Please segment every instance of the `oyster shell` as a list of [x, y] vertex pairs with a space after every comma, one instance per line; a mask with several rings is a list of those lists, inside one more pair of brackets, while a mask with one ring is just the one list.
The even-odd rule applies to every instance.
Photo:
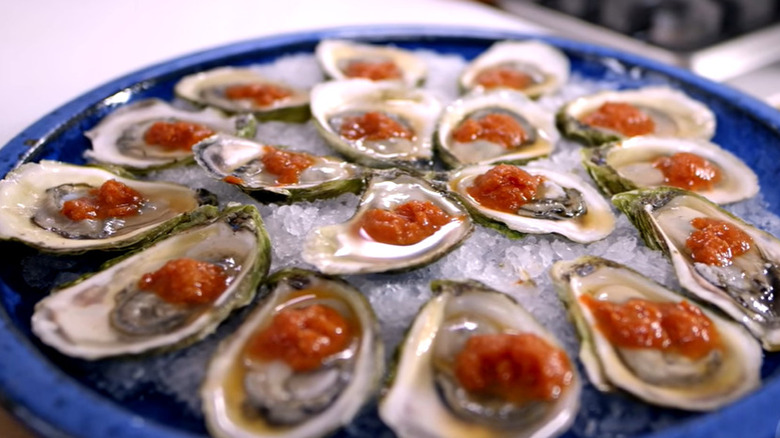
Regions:
[[[278, 272], [270, 277], [268, 282], [271, 293], [232, 336], [221, 343], [211, 360], [200, 392], [207, 426], [213, 436], [238, 438], [249, 437], [311, 437], [327, 435], [339, 427], [350, 422], [364, 403], [377, 389], [384, 370], [384, 354], [377, 320], [366, 298], [357, 290], [342, 280], [299, 269], [290, 269]], [[281, 313], [287, 310], [303, 311], [316, 305], [326, 307], [336, 312], [348, 322], [348, 332], [354, 334], [345, 348], [318, 361], [317, 367], [306, 371], [295, 371], [294, 366], [282, 359], [267, 358], [263, 360], [251, 355], [253, 344]]]
[[[554, 123], [554, 115], [543, 108], [520, 92], [512, 90], [495, 90], [487, 92], [470, 94], [462, 97], [445, 107], [439, 119], [435, 140], [435, 146], [440, 157], [450, 168], [468, 164], [486, 164], [500, 162], [522, 163], [551, 154], [560, 137]], [[510, 131], [502, 136], [512, 140], [512, 144], [505, 146], [494, 139], [471, 136], [469, 141], [458, 141], [453, 134], [467, 121], [476, 122], [495, 115], [502, 117], [508, 116], [522, 128], [523, 134], [518, 134]], [[492, 133], [501, 132], [493, 127], [489, 127]]]
[[192, 163], [192, 152], [188, 149], [178, 148], [168, 148], [148, 143], [145, 137], [150, 128], [157, 122], [166, 122], [170, 123], [183, 122], [196, 124], [215, 132], [233, 133], [247, 137], [253, 137], [256, 131], [256, 120], [251, 116], [227, 117], [220, 112], [209, 108], [198, 111], [189, 111], [177, 108], [159, 99], [146, 99], [121, 107], [104, 118], [93, 128], [84, 133], [91, 140], [92, 148], [85, 151], [84, 155], [88, 160], [99, 163], [120, 166], [132, 170], [149, 170], [163, 167], [178, 163]]
[[652, 188], [667, 185], [674, 185], [666, 181], [664, 173], [654, 164], [657, 159], [680, 153], [694, 154], [706, 160], [717, 170], [720, 176], [717, 181], [710, 175], [702, 175], [702, 181], [708, 177], [712, 182], [710, 187], [693, 190], [713, 202], [720, 204], [732, 203], [755, 196], [759, 190], [757, 175], [736, 156], [715, 144], [704, 140], [694, 139], [667, 138], [651, 136], [640, 136], [608, 144], [598, 148], [582, 149], [583, 165], [604, 193], [610, 196], [614, 194], [639, 188]]
[[[436, 120], [441, 110], [441, 103], [431, 92], [420, 89], [409, 88], [401, 84], [390, 82], [373, 82], [363, 78], [321, 83], [315, 86], [311, 93], [311, 110], [317, 129], [325, 140], [336, 150], [351, 160], [368, 166], [381, 167], [431, 166], [433, 142]], [[342, 134], [343, 127], [353, 127], [351, 120], [368, 114], [387, 117], [396, 123], [395, 131], [387, 137], [367, 129], [363, 136], [356, 134], [353, 141]]]
[[535, 198], [524, 204], [515, 212], [501, 211], [481, 204], [468, 190], [474, 183], [476, 178], [497, 167], [496, 165], [481, 165], [477, 166], [467, 166], [436, 177], [446, 179], [448, 189], [458, 197], [470, 212], [475, 221], [486, 227], [493, 228], [513, 238], [521, 237], [525, 234], [559, 234], [573, 241], [583, 243], [592, 242], [607, 237], [615, 228], [615, 217], [609, 204], [596, 189], [572, 173], [555, 171], [531, 165], [517, 167], [531, 175], [543, 178]]
[[217, 135], [200, 143], [193, 148], [197, 163], [207, 171], [214, 178], [236, 184], [244, 191], [262, 200], [285, 200], [291, 202], [331, 197], [349, 192], [356, 193], [364, 187], [366, 176], [363, 168], [331, 157], [322, 157], [305, 154], [311, 164], [298, 174], [295, 182], [280, 182], [277, 174], [270, 172], [263, 163], [263, 157], [273, 150], [283, 150], [285, 148], [265, 145], [249, 140], [231, 136]]
[[417, 86], [423, 83], [427, 74], [427, 65], [410, 51], [394, 46], [383, 46], [353, 42], [344, 40], [322, 40], [315, 49], [315, 55], [322, 69], [329, 78], [340, 80], [355, 77], [349, 73], [350, 64], [355, 63], [379, 64], [386, 63], [393, 73], [393, 77], [386, 79], [378, 79], [385, 76], [381, 74], [377, 75], [371, 69], [362, 76], [357, 76], [389, 82], [397, 82], [409, 86]]
[[652, 131], [645, 134], [667, 137], [694, 138], [707, 140], [713, 137], [716, 125], [715, 115], [707, 106], [679, 90], [660, 86], [652, 86], [638, 89], [611, 91], [604, 91], [575, 99], [561, 107], [556, 117], [557, 126], [565, 137], [575, 140], [587, 146], [594, 146], [623, 139], [629, 136], [615, 130], [585, 124], [581, 119], [594, 112], [606, 103], [618, 104], [625, 103], [637, 108], [640, 114], [652, 120]]
[[[32, 331], [45, 343], [68, 355], [88, 359], [165, 350], [189, 345], [211, 333], [232, 310], [250, 303], [258, 285], [266, 276], [270, 263], [270, 243], [259, 214], [253, 206], [234, 207], [219, 213], [216, 207], [208, 206], [190, 214], [165, 238], [156, 240], [143, 248], [106, 263], [100, 271], [86, 276], [40, 301], [32, 317]], [[225, 276], [226, 287], [213, 302], [193, 304], [175, 304], [138, 286], [142, 276], [157, 270], [169, 261], [182, 258], [191, 259], [219, 266]]]
[[682, 409], [698, 411], [714, 410], [734, 401], [760, 386], [760, 373], [762, 354], [760, 346], [742, 327], [705, 308], [700, 308], [716, 329], [721, 347], [700, 358], [690, 358], [680, 354], [659, 349], [619, 347], [612, 343], [598, 327], [592, 311], [582, 300], [584, 296], [600, 301], [623, 303], [631, 299], [640, 299], [660, 303], [682, 303], [684, 298], [625, 266], [600, 258], [588, 256], [569, 261], [556, 262], [551, 271], [554, 282], [580, 334], [582, 342], [580, 356], [590, 378], [600, 390], [609, 390], [613, 385], [651, 403]]
[[[213, 199], [206, 199], [207, 192], [172, 183], [159, 181], [143, 181], [121, 176], [99, 167], [74, 165], [55, 161], [44, 160], [39, 163], [26, 163], [8, 173], [0, 183], [0, 239], [17, 240], [43, 251], [59, 253], [75, 253], [98, 249], [107, 250], [126, 248], [166, 233], [184, 219], [182, 214], [193, 211], [205, 202], [215, 203]], [[71, 220], [61, 212], [65, 201], [86, 196], [93, 190], [111, 179], [124, 184], [140, 193], [144, 200], [137, 215], [125, 217], [110, 217], [102, 219]]]
[[570, 362], [556, 339], [511, 297], [491, 289], [476, 281], [434, 281], [431, 285], [434, 296], [420, 311], [408, 331], [396, 354], [397, 362], [379, 405], [379, 416], [400, 437], [424, 436], [429, 437], [552, 437], [563, 433], [572, 423], [579, 407], [580, 379], [573, 365], [560, 387], [555, 397], [549, 401], [531, 399], [522, 405], [505, 400], [498, 396], [472, 393], [461, 386], [453, 374], [455, 359], [470, 338], [483, 335], [512, 334], [533, 335], [558, 351], [566, 362]]
[[[780, 350], [780, 302], [776, 298], [780, 285], [780, 241], [773, 236], [745, 222], [695, 193], [673, 188], [660, 188], [625, 192], [614, 196], [612, 202], [619, 209], [624, 212], [637, 229], [649, 248], [663, 251], [672, 263], [681, 286], [702, 300], [716, 306], [741, 323], [762, 342], [765, 349], [773, 351]], [[733, 258], [725, 266], [713, 265], [695, 260], [686, 242], [695, 229], [691, 222], [694, 218], [708, 218], [725, 222], [729, 228], [746, 233], [752, 241], [745, 247], [747, 251], [740, 255], [733, 253]]]
[[[285, 83], [268, 79], [250, 67], [220, 67], [214, 69], [185, 76], [176, 83], [174, 91], [177, 96], [197, 105], [206, 105], [215, 107], [230, 113], [251, 113], [260, 121], [277, 120], [289, 122], [304, 122], [309, 119], [310, 114], [308, 109], [309, 101], [308, 90], [296, 89]], [[283, 92], [270, 93], [268, 98], [255, 100], [250, 97], [240, 96], [231, 99], [226, 93], [230, 86], [268, 86]]]
[[[465, 208], [444, 193], [434, 189], [428, 182], [403, 171], [386, 171], [372, 176], [355, 215], [346, 223], [326, 226], [313, 230], [305, 240], [302, 255], [304, 261], [313, 265], [322, 272], [329, 274], [350, 274], [392, 272], [410, 269], [429, 264], [443, 256], [464, 240], [472, 231], [473, 225]], [[402, 244], [383, 243], [370, 237], [364, 228], [363, 219], [368, 212], [376, 209], [390, 211], [410, 202], [429, 202], [446, 214], [446, 223], [434, 229], [431, 234], [416, 243]]]
[[[558, 49], [541, 41], [527, 40], [525, 41], [500, 41], [495, 43], [487, 50], [470, 62], [459, 78], [459, 87], [465, 94], [474, 90], [482, 90], [494, 88], [514, 88], [532, 98], [554, 93], [568, 81], [570, 66], [569, 59]], [[518, 73], [522, 75], [517, 81], [525, 82], [520, 89], [504, 84], [500, 81], [494, 85], [487, 86], [480, 84], [481, 80], [486, 80], [484, 75], [492, 71], [511, 73]]]

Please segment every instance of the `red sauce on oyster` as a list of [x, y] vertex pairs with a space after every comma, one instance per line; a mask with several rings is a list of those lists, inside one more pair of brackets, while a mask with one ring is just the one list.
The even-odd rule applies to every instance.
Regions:
[[492, 113], [478, 119], [469, 118], [463, 121], [453, 130], [452, 135], [453, 139], [458, 142], [465, 143], [472, 142], [478, 140], [483, 140], [498, 144], [508, 149], [520, 147], [528, 140], [528, 135], [525, 131], [520, 123], [513, 117], [507, 114], [499, 113]]
[[606, 102], [594, 111], [582, 117], [581, 121], [588, 125], [609, 129], [620, 133], [628, 137], [641, 135], [652, 134], [655, 130], [655, 123], [651, 117], [636, 107], [628, 103], [622, 102]]
[[266, 146], [265, 154], [262, 156], [261, 160], [266, 171], [277, 176], [276, 184], [294, 184], [298, 182], [300, 174], [306, 169], [313, 165], [315, 161], [313, 157], [307, 154], [303, 153], [290, 152]]
[[455, 358], [455, 376], [462, 387], [471, 392], [498, 397], [519, 404], [535, 401], [551, 401], [559, 398], [573, 380], [572, 366], [565, 352], [551, 344], [537, 335], [530, 333], [518, 334], [492, 334], [471, 336]]
[[484, 206], [495, 210], [514, 213], [523, 205], [536, 197], [539, 185], [545, 180], [540, 176], [534, 176], [515, 166], [502, 164], [492, 168], [487, 172], [476, 177], [472, 186], [467, 188], [467, 193], [479, 203]]
[[654, 349], [681, 355], [694, 360], [703, 358], [712, 351], [721, 348], [718, 331], [710, 319], [697, 307], [686, 301], [678, 302], [656, 302], [639, 299], [630, 299], [623, 303], [614, 303], [607, 301], [597, 300], [589, 295], [583, 295], [580, 299], [590, 310], [596, 320], [597, 329], [613, 344], [622, 348], [647, 349]]
[[353, 336], [349, 323], [339, 312], [328, 306], [319, 304], [314, 304], [309, 306], [297, 308], [289, 307], [275, 314], [269, 326], [253, 335], [247, 345], [245, 354], [250, 358], [264, 361], [273, 360], [282, 360], [298, 373], [315, 370], [321, 366], [323, 359], [346, 349], [351, 343]]
[[182, 258], [169, 261], [155, 272], [144, 274], [138, 282], [139, 289], [153, 292], [168, 303], [187, 305], [200, 305], [214, 302], [227, 288], [227, 277], [220, 266], [213, 264], [188, 258]]
[[664, 175], [664, 180], [666, 184], [676, 187], [692, 190], [710, 190], [717, 183], [721, 180], [721, 172], [718, 167], [699, 155], [687, 152], [681, 152], [668, 156], [660, 157], [653, 162], [653, 166], [661, 171]]
[[695, 229], [686, 240], [686, 247], [691, 251], [691, 255], [694, 261], [715, 266], [730, 266], [733, 259], [749, 251], [753, 243], [752, 238], [741, 229], [729, 222], [711, 218], [700, 217], [693, 219], [690, 223]]
[[158, 121], [148, 128], [144, 135], [144, 141], [149, 145], [159, 146], [169, 150], [180, 150], [189, 151], [197, 143], [215, 134], [214, 131], [202, 125], [183, 121], [170, 122]]
[[104, 219], [114, 217], [127, 217], [139, 214], [142, 206], [146, 201], [139, 192], [122, 183], [113, 179], [105, 182], [98, 188], [90, 190], [89, 195], [79, 198], [65, 201], [61, 209], [61, 213], [71, 220], [76, 221], [91, 219]]
[[351, 78], [363, 78], [375, 81], [381, 80], [396, 79], [402, 78], [402, 71], [394, 62], [389, 60], [379, 61], [353, 60], [347, 64], [343, 71], [346, 77]]
[[288, 98], [294, 94], [290, 89], [267, 83], [252, 83], [250, 84], [239, 84], [230, 86], [225, 89], [225, 96], [231, 100], [250, 100], [254, 106], [262, 108], [270, 106], [277, 102]]
[[429, 201], [410, 201], [396, 207], [392, 211], [381, 209], [372, 209], [367, 211], [360, 222], [360, 226], [368, 236], [379, 242], [394, 245], [411, 245], [419, 242], [432, 235], [443, 226], [452, 221], [454, 218]]
[[504, 66], [497, 66], [482, 70], [475, 78], [475, 83], [487, 89], [502, 88], [509, 88], [517, 90], [522, 90], [527, 88], [534, 83], [533, 78], [528, 74], [513, 68]]
[[376, 141], [387, 140], [391, 138], [400, 138], [413, 140], [415, 136], [413, 131], [409, 129], [394, 119], [380, 112], [367, 112], [360, 116], [346, 117], [341, 124], [339, 132], [342, 137], [352, 141], [362, 140], [371, 141]]

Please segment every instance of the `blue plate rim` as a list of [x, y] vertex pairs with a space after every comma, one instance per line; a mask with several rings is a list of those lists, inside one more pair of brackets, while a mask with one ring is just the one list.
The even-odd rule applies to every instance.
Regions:
[[[19, 162], [34, 156], [40, 146], [79, 116], [107, 99], [123, 91], [186, 68], [251, 51], [271, 50], [278, 47], [330, 38], [373, 40], [410, 40], [471, 38], [489, 40], [538, 38], [566, 50], [608, 59], [616, 59], [622, 63], [657, 72], [669, 78], [700, 89], [704, 93], [720, 97], [780, 134], [780, 112], [758, 99], [680, 68], [622, 51], [554, 36], [471, 27], [400, 25], [338, 27], [280, 34], [236, 42], [188, 54], [142, 68], [102, 84], [69, 101], [36, 121], [8, 142], [2, 149], [0, 155], [16, 156]], [[157, 423], [149, 422], [76, 382], [48, 360], [13, 324], [4, 306], [0, 311], [0, 350], [6, 359], [0, 362], [0, 401], [17, 418], [38, 434], [47, 437], [74, 436], [113, 436], [189, 438], [198, 436]], [[780, 380], [775, 379], [756, 392], [713, 414], [698, 417], [650, 436], [660, 438], [703, 436], [730, 437], [744, 435], [746, 427], [755, 432], [780, 432], [777, 418], [768, 415], [780, 395]]]

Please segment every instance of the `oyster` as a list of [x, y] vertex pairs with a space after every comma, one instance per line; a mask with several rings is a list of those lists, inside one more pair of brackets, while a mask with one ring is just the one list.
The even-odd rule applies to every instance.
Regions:
[[[182, 185], [159, 181], [143, 181], [120, 176], [105, 169], [92, 166], [82, 166], [53, 161], [44, 160], [39, 163], [26, 163], [8, 173], [0, 183], [0, 239], [17, 240], [43, 251], [59, 253], [75, 253], [98, 249], [107, 250], [126, 248], [167, 232], [183, 220], [182, 214], [193, 211], [203, 203], [216, 203], [212, 195], [202, 190], [196, 190]], [[102, 216], [85, 208], [85, 215], [79, 216], [79, 209], [69, 216], [63, 213], [71, 200], [75, 207], [93, 202], [95, 192], [99, 193], [106, 184], [126, 186], [134, 202], [116, 205], [123, 214], [109, 212]]]
[[[688, 410], [705, 411], [717, 409], [747, 394], [760, 386], [761, 347], [742, 327], [709, 310], [691, 304], [682, 297], [625, 266], [600, 258], [587, 256], [571, 261], [561, 261], [554, 264], [551, 274], [561, 297], [565, 304], [582, 338], [580, 357], [591, 380], [601, 390], [611, 389], [613, 385], [651, 403]], [[700, 323], [689, 326], [691, 319], [681, 323], [685, 328], [682, 333], [674, 333], [676, 321], [671, 313], [665, 313], [661, 322], [653, 322], [652, 339], [644, 339], [639, 346], [614, 343], [594, 311], [593, 303], [630, 307], [620, 316], [635, 326], [638, 336], [642, 336], [642, 323], [651, 324], [650, 320], [665, 306]], [[652, 342], [663, 337], [665, 341], [656, 348], [648, 347]]]
[[363, 168], [334, 158], [314, 156], [305, 153], [289, 152], [281, 147], [265, 145], [249, 140], [231, 136], [218, 135], [205, 140], [194, 147], [195, 160], [214, 178], [238, 185], [243, 190], [262, 200], [285, 200], [290, 202], [337, 196], [343, 193], [360, 191], [364, 187], [366, 176]]
[[654, 86], [637, 89], [614, 91], [604, 91], [578, 98], [564, 105], [557, 114], [556, 123], [564, 136], [590, 146], [594, 146], [639, 135], [653, 135], [666, 137], [695, 138], [707, 140], [713, 137], [716, 125], [715, 115], [706, 105], [690, 97], [681, 91], [666, 87]]
[[208, 108], [198, 111], [188, 111], [174, 107], [161, 100], [155, 99], [147, 99], [121, 107], [104, 118], [93, 128], [84, 133], [91, 141], [92, 147], [84, 152], [85, 158], [98, 163], [121, 166], [130, 170], [149, 170], [163, 167], [176, 163], [192, 163], [191, 147], [197, 142], [218, 132], [234, 133], [246, 137], [253, 137], [256, 131], [256, 120], [251, 116], [244, 116], [228, 118], [218, 111]]
[[177, 96], [194, 104], [212, 106], [230, 113], [250, 113], [260, 120], [277, 120], [291, 122], [304, 122], [309, 119], [310, 114], [308, 109], [309, 99], [308, 90], [297, 89], [287, 84], [266, 78], [250, 67], [221, 67], [185, 76], [175, 84], [174, 92]]
[[[350, 422], [364, 403], [377, 389], [384, 370], [384, 354], [377, 320], [366, 298], [357, 290], [342, 280], [299, 269], [279, 271], [268, 279], [271, 295], [254, 311], [231, 337], [222, 342], [211, 360], [200, 392], [207, 426], [214, 437], [311, 437], [327, 435], [339, 427]], [[318, 321], [294, 332], [285, 331], [283, 323], [290, 318], [300, 321]], [[308, 336], [318, 338], [318, 344], [296, 343], [296, 339]], [[282, 344], [288, 340], [298, 348], [286, 348]], [[335, 328], [328, 332], [322, 323]]]
[[483, 93], [474, 93], [464, 96], [448, 105], [440, 115], [435, 140], [435, 144], [440, 157], [449, 167], [456, 167], [467, 164], [485, 164], [499, 162], [520, 163], [549, 155], [560, 138], [554, 122], [554, 115], [543, 108], [520, 92], [512, 90], [494, 90]]
[[681, 286], [704, 301], [713, 304], [747, 327], [750, 332], [762, 341], [764, 348], [771, 351], [780, 350], [780, 301], [776, 298], [780, 287], [780, 242], [773, 236], [745, 222], [695, 193], [673, 188], [661, 188], [626, 192], [614, 196], [612, 203], [624, 212], [640, 233], [648, 247], [663, 251], [672, 263]]
[[652, 188], [662, 186], [675, 186], [697, 192], [711, 201], [720, 204], [731, 203], [755, 196], [759, 190], [757, 175], [736, 156], [713, 143], [698, 139], [667, 138], [651, 136], [640, 136], [608, 144], [598, 148], [582, 149], [583, 164], [593, 179], [606, 195], [610, 195], [639, 188]]
[[430, 92], [420, 89], [409, 88], [393, 82], [372, 82], [363, 78], [321, 83], [315, 86], [311, 93], [311, 111], [317, 127], [323, 138], [336, 150], [350, 159], [365, 165], [377, 167], [389, 167], [430, 166], [432, 158], [432, 144], [436, 121], [442, 105]]
[[570, 66], [569, 59], [558, 49], [541, 41], [528, 40], [524, 41], [500, 41], [495, 43], [487, 50], [470, 62], [459, 78], [459, 86], [462, 91], [467, 93], [473, 90], [486, 90], [496, 88], [509, 88], [518, 90], [532, 98], [556, 92], [560, 88], [568, 81]]
[[447, 195], [432, 188], [428, 182], [405, 172], [394, 170], [376, 174], [372, 176], [355, 215], [346, 223], [326, 226], [313, 230], [305, 240], [302, 255], [304, 261], [313, 265], [322, 272], [329, 274], [356, 274], [400, 271], [429, 264], [443, 256], [464, 240], [472, 231], [473, 225], [465, 208]]
[[[207, 206], [188, 215], [170, 235], [152, 242], [148, 246], [106, 263], [101, 271], [89, 275], [45, 298], [36, 305], [32, 320], [32, 331], [45, 343], [68, 355], [87, 359], [164, 350], [185, 346], [206, 336], [233, 310], [250, 302], [259, 284], [266, 276], [270, 263], [270, 243], [259, 214], [253, 206], [232, 207], [219, 214], [217, 207]], [[176, 289], [150, 289], [144, 285], [150, 280], [157, 281], [154, 276], [169, 270], [180, 270], [168, 281], [176, 285]], [[200, 274], [212, 268], [211, 277]], [[213, 280], [217, 286], [212, 290], [207, 287]], [[190, 284], [181, 278], [190, 275]], [[195, 266], [197, 271], [187, 270], [187, 266]]]
[[[511, 297], [493, 290], [478, 282], [434, 281], [431, 286], [434, 296], [418, 313], [396, 355], [397, 363], [379, 405], [379, 416], [400, 437], [424, 436], [429, 437], [552, 437], [563, 433], [572, 423], [578, 410], [581, 384], [575, 368], [555, 338]], [[547, 390], [538, 393], [532, 384], [520, 384], [518, 376], [506, 368], [508, 361], [502, 362], [503, 382], [491, 381], [490, 375], [483, 378], [496, 386], [487, 391], [476, 390], [458, 376], [462, 371], [477, 373], [487, 371], [489, 358], [481, 370], [468, 367], [471, 344], [494, 341], [493, 345], [496, 349], [503, 339], [515, 348], [513, 356], [522, 356], [530, 368], [537, 367], [546, 369], [544, 377], [539, 376], [534, 384], [547, 385]]]
[[[597, 190], [574, 174], [547, 169], [531, 165], [521, 166], [503, 164], [491, 165], [467, 166], [436, 177], [446, 180], [448, 189], [458, 197], [470, 212], [475, 221], [486, 227], [494, 228], [510, 237], [522, 237], [525, 233], [538, 234], [556, 233], [576, 242], [585, 243], [603, 239], [615, 229], [615, 218], [610, 205]], [[527, 178], [529, 183], [538, 183], [535, 194], [528, 199], [526, 194], [517, 193], [524, 202], [512, 202], [509, 208], [504, 207], [513, 181], [522, 181], [518, 178]], [[483, 196], [501, 201], [501, 205], [493, 205], [479, 199], [479, 195], [474, 190], [480, 178], [488, 178]], [[521, 183], [517, 190], [527, 190], [527, 183]]]
[[395, 82], [409, 86], [417, 86], [423, 83], [427, 74], [427, 67], [425, 63], [411, 52], [404, 49], [392, 46], [383, 46], [359, 43], [343, 40], [322, 40], [315, 49], [315, 55], [322, 69], [328, 77], [336, 80], [354, 78], [362, 78], [379, 81]]

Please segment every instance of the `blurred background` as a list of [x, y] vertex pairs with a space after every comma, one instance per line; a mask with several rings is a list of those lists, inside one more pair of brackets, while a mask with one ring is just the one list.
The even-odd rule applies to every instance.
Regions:
[[546, 28], [554, 33], [579, 40], [615, 47], [686, 68], [713, 80], [725, 82], [756, 96], [764, 98], [776, 106], [780, 106], [780, 0], [485, 0], [488, 4]]

